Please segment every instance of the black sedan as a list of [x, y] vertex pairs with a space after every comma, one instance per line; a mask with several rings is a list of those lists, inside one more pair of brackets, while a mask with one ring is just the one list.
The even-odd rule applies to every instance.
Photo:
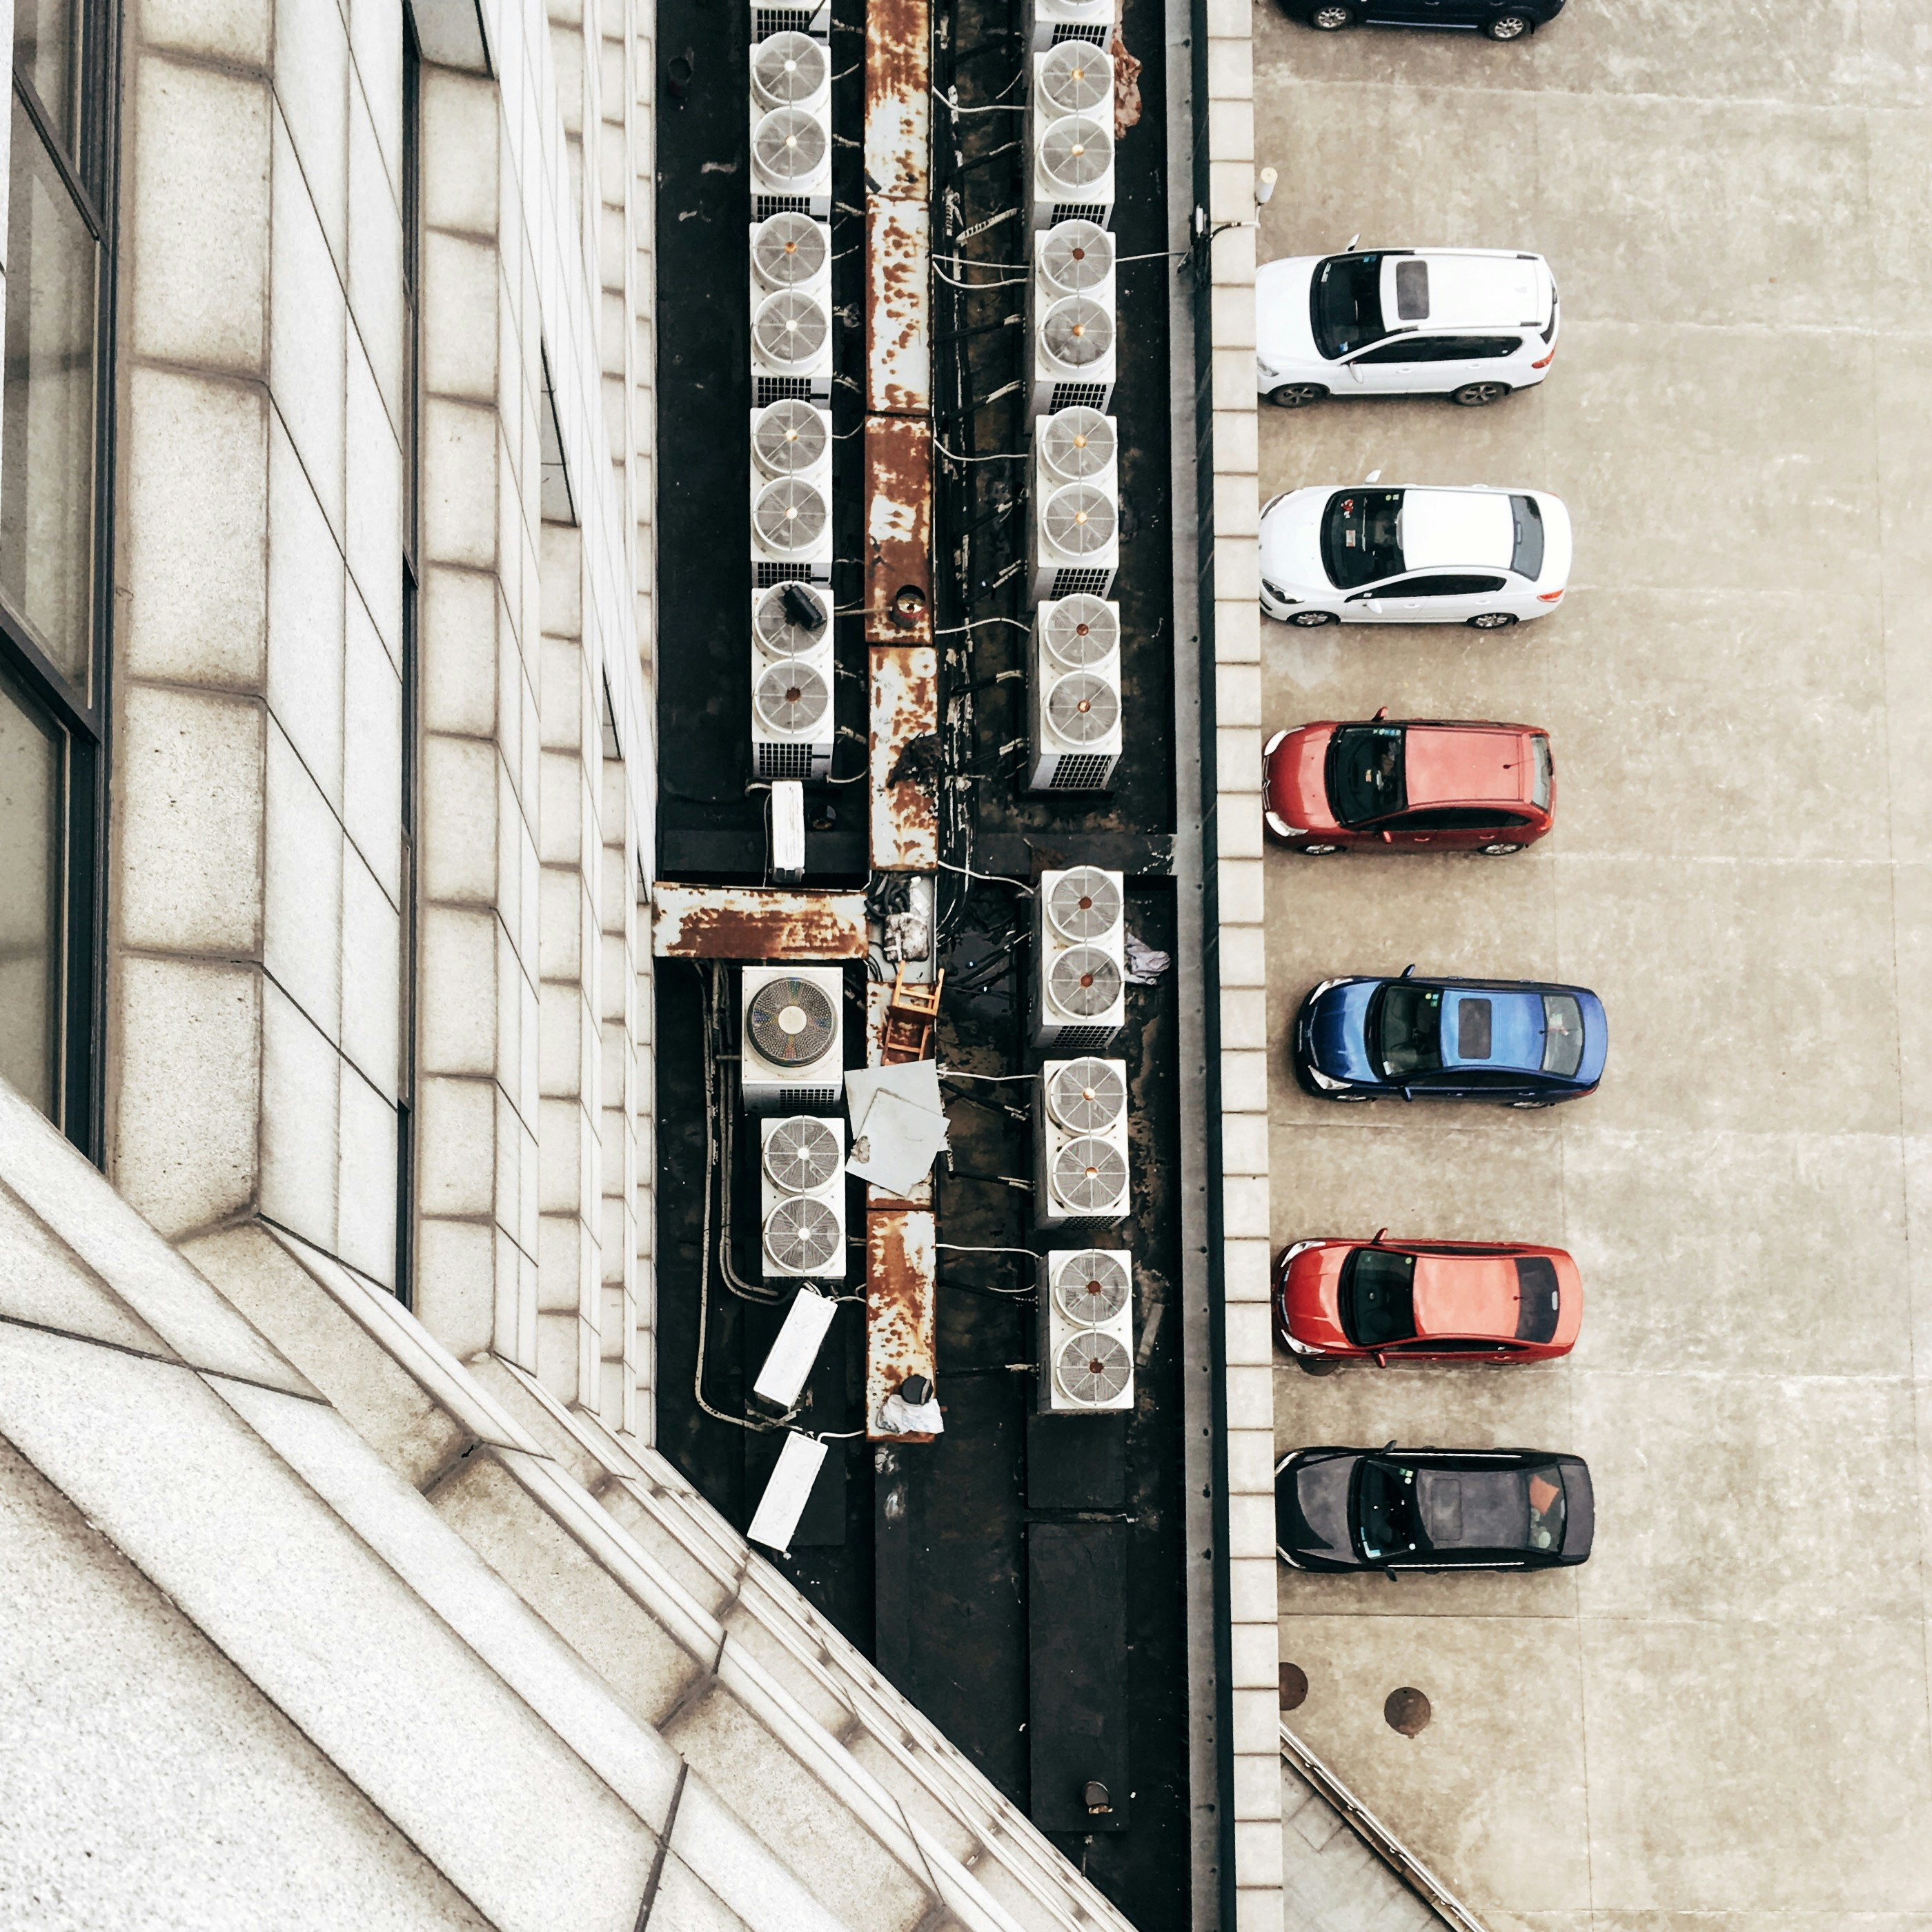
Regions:
[[1482, 33], [1495, 40], [1509, 41], [1523, 38], [1560, 13], [1564, 0], [1282, 0], [1285, 13], [1318, 29], [1333, 32], [1361, 24], [1430, 28]]
[[1537, 1569], [1582, 1564], [1589, 1556], [1594, 1534], [1594, 1496], [1587, 1465], [1576, 1456], [1526, 1449], [1469, 1450], [1399, 1448], [1392, 1443], [1382, 1450], [1316, 1447], [1290, 1454], [1276, 1466], [1275, 1484], [1278, 1556], [1293, 1568], [1328, 1572], [1384, 1570], [1392, 1580], [1405, 1570]]

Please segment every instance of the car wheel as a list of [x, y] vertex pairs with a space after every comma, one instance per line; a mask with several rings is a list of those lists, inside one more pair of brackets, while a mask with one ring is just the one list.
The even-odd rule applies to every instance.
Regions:
[[1506, 842], [1496, 842], [1486, 844], [1479, 848], [1481, 853], [1488, 856], [1504, 856], [1519, 853], [1524, 848], [1521, 844]]
[[1450, 393], [1450, 401], [1460, 406], [1468, 407], [1486, 406], [1512, 394], [1511, 386], [1497, 380], [1481, 380], [1466, 383]]
[[1340, 853], [1342, 849], [1339, 844], [1328, 843], [1310, 843], [1300, 845], [1295, 848], [1305, 856], [1327, 856]]
[[1485, 631], [1495, 631], [1513, 626], [1519, 621], [1516, 615], [1505, 612], [1490, 612], [1476, 614], [1466, 620], [1468, 627]]
[[1268, 392], [1268, 399], [1273, 406], [1284, 409], [1297, 409], [1307, 406], [1326, 398], [1330, 392], [1322, 386], [1310, 383], [1286, 383]]
[[1370, 1094], [1353, 1090], [1330, 1094], [1326, 1096], [1336, 1103], [1366, 1102], [1374, 1097]]
[[1546, 1109], [1553, 1103], [1545, 1100], [1520, 1100], [1508, 1104], [1512, 1109], [1525, 1111]]
[[1533, 30], [1534, 22], [1527, 16], [1519, 14], [1505, 13], [1494, 17], [1486, 24], [1485, 31], [1490, 38], [1497, 41], [1506, 42], [1524, 37]]
[[1342, 1360], [1335, 1357], [1304, 1355], [1298, 1354], [1294, 1358], [1303, 1373], [1312, 1376], [1322, 1377], [1334, 1374], [1345, 1365]]
[[1294, 625], [1304, 628], [1315, 628], [1340, 623], [1339, 616], [1332, 611], [1317, 610], [1297, 610], [1287, 621]]
[[1344, 4], [1327, 4], [1316, 7], [1308, 16], [1309, 24], [1318, 30], [1327, 32], [1340, 31], [1354, 26], [1357, 20], [1353, 6]]

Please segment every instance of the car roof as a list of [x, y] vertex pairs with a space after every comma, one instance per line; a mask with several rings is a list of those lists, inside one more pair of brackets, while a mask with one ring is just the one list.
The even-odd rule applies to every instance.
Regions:
[[1515, 551], [1515, 523], [1508, 493], [1484, 489], [1406, 488], [1400, 514], [1400, 538], [1406, 572], [1453, 567], [1510, 568]]
[[[1528, 1072], [1540, 1071], [1546, 1028], [1540, 993], [1518, 989], [1466, 989], [1445, 988], [1442, 1010], [1442, 1052], [1444, 1069], [1473, 1068]], [[1470, 1040], [1486, 1037], [1488, 1052], [1464, 1053], [1460, 1047], [1466, 1033]], [[1481, 1003], [1488, 1005], [1486, 1016], [1474, 1010]]]
[[1412, 1282], [1413, 1306], [1418, 1336], [1480, 1336], [1508, 1339], [1515, 1336], [1522, 1291], [1520, 1277], [1514, 1256], [1492, 1255], [1418, 1256]]
[[1553, 282], [1540, 256], [1486, 251], [1420, 250], [1387, 256], [1382, 268], [1380, 292], [1383, 313], [1392, 327], [1414, 328], [1424, 334], [1465, 328], [1540, 328], [1548, 320]]
[[1531, 796], [1534, 762], [1526, 754], [1523, 734], [1503, 728], [1421, 724], [1407, 726], [1404, 746], [1405, 785], [1409, 808], [1445, 804], [1522, 802]]

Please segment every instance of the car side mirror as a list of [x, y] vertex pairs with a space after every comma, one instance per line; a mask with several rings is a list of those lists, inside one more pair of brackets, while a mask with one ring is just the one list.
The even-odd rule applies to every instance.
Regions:
[[1378, 1230], [1370, 1244], [1372, 1246], [1379, 1246], [1389, 1230], [1384, 1226]]
[[1405, 967], [1402, 974], [1399, 976], [1404, 980], [1412, 976], [1415, 970], [1415, 965], [1412, 963]]
[[1383, 706], [1375, 713], [1371, 722], [1378, 723], [1385, 721], [1389, 715], [1387, 706]]
[[1399, 1574], [1395, 1568], [1392, 1565], [1386, 1568], [1384, 1573], [1388, 1580], [1392, 1582], [1399, 1581]]
[[1388, 844], [1393, 844], [1393, 833], [1391, 830], [1384, 830], [1380, 832], [1379, 836], [1382, 842]]
[[1406, 1102], [1413, 1102], [1414, 1096], [1413, 1088], [1405, 1085], [1401, 1090], [1402, 1096]]
[[1375, 1353], [1375, 1359], [1378, 1366], [1388, 1366], [1388, 1358], [1385, 1351], [1378, 1350]]

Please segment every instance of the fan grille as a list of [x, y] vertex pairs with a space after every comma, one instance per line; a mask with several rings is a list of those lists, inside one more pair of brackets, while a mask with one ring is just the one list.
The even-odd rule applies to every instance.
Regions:
[[827, 1203], [808, 1194], [788, 1199], [776, 1205], [764, 1222], [764, 1243], [770, 1266], [778, 1274], [788, 1276], [820, 1274], [831, 1270], [840, 1259], [843, 1236], [838, 1216]]
[[786, 581], [772, 586], [760, 593], [754, 614], [754, 636], [759, 648], [772, 658], [792, 658], [816, 648], [824, 640], [830, 616], [823, 596], [814, 586], [800, 581]]
[[752, 450], [760, 468], [770, 476], [792, 475], [814, 468], [822, 461], [830, 443], [824, 418], [808, 402], [788, 398], [771, 404], [760, 414], [752, 432]]
[[1113, 320], [1106, 308], [1089, 296], [1066, 297], [1048, 309], [1040, 322], [1040, 342], [1044, 352], [1064, 369], [1084, 370], [1103, 360], [1112, 350], [1114, 335]]
[[794, 32], [779, 32], [762, 41], [752, 51], [751, 76], [754, 92], [767, 106], [776, 107], [809, 100], [822, 91], [827, 79], [828, 65], [824, 50], [807, 34]]
[[1119, 1255], [1106, 1250], [1090, 1250], [1052, 1257], [1054, 1302], [1066, 1318], [1088, 1328], [1114, 1318], [1126, 1306], [1130, 1292], [1130, 1276], [1126, 1266]]
[[1118, 617], [1115, 610], [1101, 598], [1082, 595], [1058, 601], [1044, 616], [1042, 628], [1047, 652], [1054, 662], [1066, 669], [1084, 669], [1105, 660], [1117, 649], [1119, 640]]
[[1126, 1104], [1126, 1085], [1119, 1067], [1100, 1058], [1084, 1058], [1061, 1064], [1048, 1076], [1046, 1093], [1048, 1110], [1056, 1123], [1070, 1132], [1091, 1133], [1110, 1127], [1121, 1115]]
[[1115, 460], [1117, 439], [1114, 423], [1100, 411], [1084, 406], [1065, 409], [1046, 418], [1039, 426], [1041, 451], [1048, 467], [1056, 476], [1070, 481], [1093, 478], [1111, 467]]
[[1128, 1387], [1132, 1366], [1126, 1348], [1118, 1339], [1102, 1331], [1090, 1330], [1072, 1337], [1063, 1344], [1055, 1359], [1054, 1378], [1065, 1399], [1078, 1406], [1100, 1406], [1118, 1399]]
[[1070, 1141], [1054, 1160], [1052, 1175], [1053, 1192], [1072, 1212], [1084, 1214], [1111, 1211], [1124, 1191], [1126, 1180], [1126, 1160], [1120, 1150], [1108, 1142], [1090, 1136]]
[[1090, 557], [1108, 548], [1116, 539], [1117, 515], [1114, 502], [1106, 493], [1090, 483], [1075, 483], [1056, 490], [1047, 500], [1042, 520], [1047, 542], [1060, 557]]
[[782, 290], [768, 297], [759, 307], [752, 324], [753, 343], [760, 358], [770, 365], [798, 368], [808, 363], [820, 353], [830, 337], [830, 319], [823, 305], [814, 298], [799, 290]]
[[1040, 136], [1037, 149], [1040, 171], [1054, 189], [1066, 190], [1066, 199], [1090, 200], [1094, 197], [1079, 193], [1100, 181], [1113, 165], [1113, 145], [1111, 134], [1099, 121], [1086, 114], [1069, 114], [1050, 122]]
[[788, 1195], [822, 1190], [839, 1172], [842, 1150], [838, 1130], [830, 1122], [812, 1115], [792, 1116], [771, 1127], [766, 1138], [763, 1158], [766, 1172], [774, 1186]]
[[773, 215], [760, 226], [752, 251], [752, 265], [760, 280], [770, 288], [788, 287], [814, 280], [824, 268], [830, 252], [826, 230], [819, 224], [800, 212], [787, 212]]
[[1082, 293], [1101, 285], [1113, 272], [1115, 248], [1111, 234], [1096, 223], [1081, 218], [1059, 223], [1046, 232], [1041, 245], [1040, 262], [1042, 273], [1055, 287], [1067, 293]]
[[782, 1066], [801, 1067], [813, 1064], [828, 1051], [837, 1035], [837, 1012], [830, 996], [817, 984], [790, 976], [770, 980], [757, 990], [748, 1008], [746, 1023], [754, 1047], [767, 1063]]
[[1091, 1018], [1108, 1011], [1118, 1000], [1123, 984], [1120, 968], [1108, 955], [1090, 946], [1078, 946], [1058, 956], [1048, 970], [1048, 987], [1053, 1004], [1060, 1012]]
[[788, 183], [808, 181], [823, 166], [827, 149], [826, 129], [815, 116], [799, 107], [782, 106], [762, 116], [752, 134], [752, 154], [758, 172], [766, 180]]
[[1058, 679], [1048, 693], [1046, 706], [1047, 719], [1054, 733], [1066, 743], [1089, 746], [1108, 737], [1120, 722], [1120, 698], [1113, 685], [1104, 678], [1089, 671], [1075, 671]]
[[802, 737], [815, 730], [830, 713], [830, 695], [824, 680], [816, 669], [795, 658], [770, 667], [759, 679], [754, 698], [759, 721], [775, 734]]
[[770, 552], [796, 554], [808, 551], [818, 543], [826, 528], [828, 510], [823, 494], [817, 487], [796, 478], [782, 478], [768, 484], [760, 490], [753, 509], [753, 526], [761, 548]]
[[1048, 894], [1047, 911], [1054, 929], [1070, 941], [1089, 941], [1112, 932], [1121, 917], [1122, 904], [1120, 886], [1113, 875], [1090, 866], [1071, 868], [1057, 878]]
[[1113, 63], [1105, 50], [1084, 41], [1067, 41], [1052, 48], [1041, 62], [1038, 83], [1040, 95], [1058, 113], [1085, 113], [1096, 108], [1114, 93]]

